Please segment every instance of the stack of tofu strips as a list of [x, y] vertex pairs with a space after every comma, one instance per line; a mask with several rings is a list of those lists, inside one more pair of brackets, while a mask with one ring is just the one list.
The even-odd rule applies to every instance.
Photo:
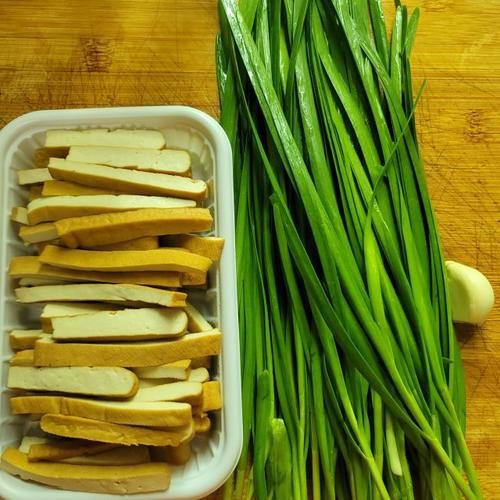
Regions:
[[30, 415], [36, 428], [21, 440], [20, 448], [8, 448], [2, 453], [1, 468], [22, 478], [69, 490], [126, 494], [165, 490], [170, 483], [170, 465], [183, 465], [190, 459], [192, 438], [210, 432], [213, 415], [222, 406], [219, 382], [210, 378], [211, 358], [221, 353], [221, 335], [187, 299], [186, 286], [199, 295], [207, 288], [207, 271], [220, 259], [224, 239], [196, 234], [210, 232], [213, 221], [209, 210], [201, 205], [207, 197], [207, 183], [191, 177], [191, 157], [186, 151], [166, 149], [163, 133], [152, 130], [52, 130], [47, 132], [45, 146], [35, 152], [34, 168], [19, 171], [19, 184], [29, 189], [29, 204], [12, 209], [11, 218], [19, 225], [19, 238], [33, 250], [29, 256], [13, 257], [9, 267], [17, 301], [41, 311], [37, 330], [12, 330], [9, 341], [14, 352], [8, 374], [8, 388], [14, 391], [9, 403], [13, 415]]

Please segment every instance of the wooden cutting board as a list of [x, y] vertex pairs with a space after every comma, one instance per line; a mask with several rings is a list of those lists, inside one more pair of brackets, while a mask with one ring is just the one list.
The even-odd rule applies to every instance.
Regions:
[[[0, 127], [20, 114], [36, 109], [157, 104], [183, 104], [197, 107], [215, 116], [218, 110], [214, 63], [214, 36], [217, 31], [216, 0], [116, 0], [112, 1], [81, 0], [0, 0]], [[420, 137], [431, 192], [447, 257], [480, 268], [490, 279], [500, 298], [500, 267], [498, 263], [500, 244], [500, 29], [500, 1], [493, 0], [409, 0], [409, 7], [421, 6], [422, 12], [413, 61], [415, 83], [428, 80], [418, 113]], [[482, 329], [459, 329], [467, 378], [468, 406], [468, 440], [487, 499], [500, 498], [500, 309], [499, 305]]]

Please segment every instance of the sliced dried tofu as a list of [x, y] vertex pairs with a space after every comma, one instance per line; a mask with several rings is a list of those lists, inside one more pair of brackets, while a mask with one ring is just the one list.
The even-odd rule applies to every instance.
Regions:
[[220, 354], [222, 333], [215, 329], [211, 331], [192, 334], [187, 334], [178, 339], [159, 342], [141, 342], [101, 343], [97, 344], [83, 343], [55, 342], [49, 336], [45, 336], [35, 343], [35, 365], [40, 366], [120, 366], [133, 368], [160, 365], [184, 359], [188, 359], [198, 356], [210, 356]]
[[63, 284], [67, 284], [67, 282], [61, 280], [32, 278], [21, 278], [17, 284], [21, 287], [33, 286], [56, 285]]
[[212, 359], [210, 356], [199, 356], [201, 357], [196, 357], [191, 359], [191, 370], [196, 369], [202, 367], [206, 368], [208, 371], [211, 367], [211, 363]]
[[52, 440], [47, 443], [33, 444], [30, 448], [28, 455], [29, 462], [46, 461], [58, 461], [62, 459], [85, 455], [92, 455], [112, 449], [117, 445], [106, 443], [100, 443], [91, 441], [77, 440], [58, 439]]
[[89, 271], [113, 272], [148, 271], [206, 272], [213, 263], [210, 259], [182, 250], [161, 248], [153, 250], [141, 251], [96, 251], [66, 248], [48, 245], [43, 251], [39, 258], [40, 262], [57, 267]]
[[75, 282], [95, 282], [124, 283], [148, 285], [162, 287], [174, 287], [176, 288], [180, 286], [180, 273], [172, 272], [130, 272], [126, 273], [81, 271], [77, 270], [60, 268], [40, 263], [38, 256], [18, 256], [11, 259], [8, 272], [10, 277], [15, 278], [56, 279]]
[[38, 243], [50, 240], [55, 240], [58, 236], [58, 232], [55, 224], [51, 223], [43, 223], [34, 226], [24, 225], [20, 227], [19, 232], [19, 237], [26, 243]]
[[48, 169], [51, 176], [55, 179], [72, 182], [95, 187], [118, 190], [126, 193], [150, 195], [164, 195], [195, 200], [204, 200], [207, 196], [207, 186], [205, 182], [199, 179], [168, 174], [116, 168], [100, 165], [83, 163], [54, 158], [50, 160]]
[[29, 191], [28, 200], [31, 201], [38, 198], [42, 195], [42, 191], [43, 185], [33, 184], [35, 185], [31, 185]]
[[188, 175], [191, 167], [191, 159], [189, 153], [183, 150], [165, 149], [157, 150], [134, 148], [127, 148], [103, 146], [74, 146], [70, 148], [67, 160], [84, 163], [97, 164], [120, 168], [127, 168], [180, 175]]
[[26, 185], [42, 183], [49, 180], [52, 180], [53, 178], [48, 169], [49, 168], [36, 168], [32, 169], [24, 169], [18, 170], [18, 181], [19, 185]]
[[202, 415], [193, 417], [193, 420], [195, 432], [197, 434], [204, 434], [210, 431], [211, 427], [211, 419], [205, 414]]
[[20, 389], [34, 391], [49, 391], [112, 397], [131, 397], [137, 392], [138, 380], [134, 373], [124, 368], [114, 367], [74, 367], [44, 368], [25, 366], [9, 366], [7, 385], [10, 389]]
[[32, 329], [30, 330], [12, 330], [9, 335], [10, 345], [13, 350], [19, 351], [33, 349], [36, 341], [42, 337], [43, 331], [39, 329]]
[[75, 284], [49, 285], [34, 287], [23, 287], [15, 289], [17, 301], [21, 303], [54, 302], [110, 302], [119, 303], [135, 302], [158, 305], [168, 307], [181, 308], [185, 307], [186, 294], [181, 292], [160, 289], [143, 285], [127, 284], [90, 284]]
[[88, 418], [119, 424], [145, 426], [178, 427], [187, 425], [192, 422], [192, 413], [191, 406], [184, 402], [144, 402], [138, 403], [131, 401], [109, 401], [62, 396], [44, 395], [12, 396], [10, 402], [11, 412], [16, 415], [21, 414], [58, 414]]
[[58, 158], [65, 158], [69, 151], [69, 147], [52, 147], [48, 148], [39, 148], [35, 150], [34, 155], [34, 166], [37, 168], [43, 168], [48, 166], [49, 160], [51, 157]]
[[203, 385], [203, 394], [202, 411], [205, 412], [219, 410], [222, 408], [222, 399], [220, 383], [219, 381], [212, 381], [201, 384]]
[[31, 448], [34, 444], [44, 444], [50, 442], [50, 438], [44, 437], [35, 436], [27, 435], [22, 438], [20, 445], [18, 448], [19, 451], [23, 453], [28, 454]]
[[164, 378], [169, 379], [186, 380], [190, 374], [190, 370], [191, 360], [181, 360], [159, 366], [135, 368], [134, 371], [140, 379], [160, 379]]
[[29, 224], [28, 216], [28, 212], [26, 208], [24, 207], [13, 207], [11, 211], [11, 217], [10, 215], [11, 220], [20, 224], [26, 225]]
[[137, 446], [117, 446], [110, 450], [89, 456], [87, 455], [63, 459], [58, 462], [63, 463], [85, 465], [99, 465], [104, 466], [131, 465], [142, 464], [150, 462], [150, 456], [149, 447], [141, 445]]
[[217, 237], [204, 237], [196, 235], [186, 234], [182, 234], [178, 235], [169, 235], [162, 237], [162, 245], [183, 248], [192, 252], [209, 258], [214, 261], [219, 261], [221, 256], [224, 245], [224, 239]]
[[202, 314], [190, 303], [186, 303], [186, 309], [185, 309], [188, 316], [188, 330], [192, 333], [207, 331], [213, 329], [212, 325], [206, 321]]
[[91, 250], [107, 251], [122, 250], [150, 250], [159, 248], [159, 238], [156, 236], [146, 236], [138, 238], [132, 240], [115, 243], [107, 244], [108, 245], [94, 246], [87, 249]]
[[122, 129], [88, 129], [86, 130], [50, 130], [46, 132], [45, 147], [55, 148], [77, 146], [107, 146], [133, 148], [141, 148], [162, 149], [165, 145], [165, 139], [162, 133], [156, 130]]
[[119, 311], [104, 311], [70, 317], [60, 317], [52, 319], [53, 332], [52, 336], [54, 340], [80, 340], [88, 342], [99, 341], [134, 340], [145, 340], [177, 337], [185, 333], [187, 325], [187, 318], [185, 312], [178, 309], [156, 308], [143, 308], [139, 309], [126, 309]]
[[207, 272], [186, 272], [182, 274], [182, 286], [197, 287], [205, 287], [207, 284]]
[[199, 367], [191, 370], [187, 379], [187, 381], [192, 382], [198, 382], [202, 383], [207, 382], [209, 381], [210, 377], [209, 373], [207, 369], [203, 367]]
[[[22, 350], [17, 352], [10, 358], [9, 363], [11, 367], [28, 367], [33, 366], [34, 362], [34, 349], [29, 349]], [[40, 334], [39, 338], [43, 338]]]
[[47, 485], [66, 490], [111, 494], [127, 494], [163, 491], [168, 488], [170, 481], [170, 470], [166, 464], [157, 462], [134, 465], [123, 465], [103, 467], [99, 465], [82, 465], [55, 463], [29, 463], [27, 455], [14, 448], [8, 448], [2, 453], [1, 464], [2, 469], [25, 480], [30, 480]]
[[173, 234], [187, 231], [194, 232], [208, 231], [211, 227], [213, 220], [209, 210], [204, 208], [169, 208], [167, 209], [142, 209], [131, 211], [63, 219], [54, 223], [57, 229], [56, 237], [60, 237], [65, 245], [71, 248], [95, 246], [126, 241], [144, 236], [155, 236], [165, 234]]
[[37, 224], [42, 222], [59, 220], [67, 218], [126, 211], [149, 208], [171, 208], [196, 207], [196, 201], [178, 198], [122, 194], [117, 195], [111, 194], [98, 194], [96, 195], [68, 196], [55, 196], [39, 198], [30, 202], [27, 207], [27, 217], [30, 224]]
[[194, 427], [192, 423], [182, 427], [170, 428], [152, 428], [119, 424], [79, 417], [51, 414], [42, 416], [40, 424], [43, 431], [63, 437], [68, 437], [120, 444], [129, 445], [172, 446], [176, 446], [191, 439], [194, 433]]
[[[109, 250], [150, 250], [160, 248], [158, 236], [145, 236], [130, 240], [108, 244], [107, 245], [93, 246], [86, 247], [84, 244], [82, 248], [90, 250], [108, 251]], [[42, 253], [46, 246], [51, 245], [64, 246], [64, 243], [59, 239], [41, 242], [36, 244], [38, 254]]]
[[49, 181], [44, 182], [40, 195], [44, 197], [59, 196], [74, 196], [97, 195], [122, 194], [119, 191], [88, 186], [75, 183], [56, 180], [49, 180]]
[[154, 460], [156, 461], [169, 463], [171, 465], [181, 466], [186, 464], [192, 456], [191, 443], [187, 442], [183, 443], [176, 447], [166, 446], [168, 447], [157, 447], [151, 448], [151, 453]]
[[183, 382], [175, 382], [148, 388], [140, 388], [132, 400], [132, 401], [137, 402], [173, 401], [187, 402], [194, 405], [199, 405], [202, 400], [202, 384], [197, 382]]
[[51, 319], [59, 317], [66, 317], [77, 316], [83, 314], [95, 313], [100, 311], [121, 310], [120, 306], [114, 304], [100, 303], [90, 303], [68, 302], [61, 303], [47, 303], [44, 307], [41, 314], [41, 319]]

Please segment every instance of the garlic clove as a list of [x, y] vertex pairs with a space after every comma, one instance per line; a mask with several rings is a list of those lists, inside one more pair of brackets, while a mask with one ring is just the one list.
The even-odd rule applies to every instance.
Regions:
[[481, 325], [486, 320], [494, 305], [494, 291], [488, 279], [478, 270], [460, 263], [452, 261], [446, 261], [446, 266], [448, 279], [449, 293], [451, 302], [452, 318], [454, 322], [459, 322], [477, 325]]

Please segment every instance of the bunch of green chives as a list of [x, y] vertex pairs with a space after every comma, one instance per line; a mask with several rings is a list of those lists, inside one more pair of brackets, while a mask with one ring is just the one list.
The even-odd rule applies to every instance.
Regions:
[[239, 466], [225, 489], [225, 498], [325, 499], [426, 499], [481, 498], [481, 492], [465, 441], [465, 402], [462, 366], [451, 320], [441, 248], [418, 148], [414, 112], [420, 93], [413, 97], [409, 58], [417, 26], [418, 10], [411, 15], [397, 0], [393, 25], [388, 31], [379, 0], [220, 0], [221, 34], [217, 41], [217, 60], [222, 122], [233, 146], [237, 221], [236, 233], [243, 392], [244, 444]]

